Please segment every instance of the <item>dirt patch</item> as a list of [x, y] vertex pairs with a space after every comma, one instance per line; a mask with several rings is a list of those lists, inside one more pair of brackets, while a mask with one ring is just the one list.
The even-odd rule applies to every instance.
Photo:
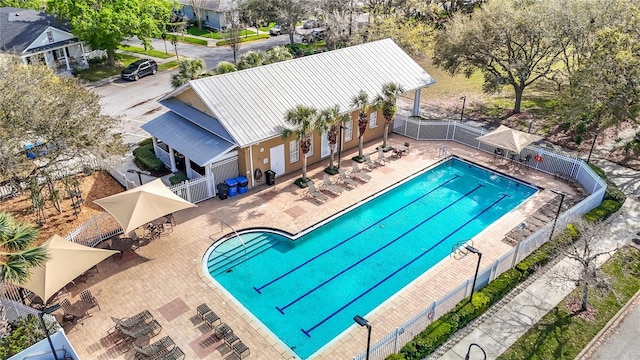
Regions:
[[[74, 213], [71, 199], [66, 196], [60, 201], [62, 213], [48, 202], [44, 212], [46, 222], [41, 226], [37, 244], [42, 243], [55, 234], [65, 236], [74, 229], [88, 221], [95, 215], [106, 212], [92, 201], [106, 197], [124, 191], [122, 186], [106, 172], [97, 172], [91, 175], [79, 175], [79, 188], [83, 201], [77, 217]], [[24, 221], [35, 224], [37, 217], [34, 211], [29, 191], [23, 191], [17, 196], [0, 202], [0, 211], [10, 213], [19, 221]]]
[[583, 311], [581, 307], [581, 300], [575, 297], [569, 297], [566, 302], [566, 307], [568, 311], [572, 314], [572, 316], [578, 317], [584, 320], [588, 321], [592, 321], [596, 319], [597, 311], [592, 307], [588, 307], [587, 311]]

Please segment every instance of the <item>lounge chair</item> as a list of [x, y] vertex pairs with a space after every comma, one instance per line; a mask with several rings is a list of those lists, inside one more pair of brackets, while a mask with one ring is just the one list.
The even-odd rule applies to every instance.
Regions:
[[371, 158], [370, 156], [365, 154], [363, 156], [365, 160], [363, 168], [369, 171], [371, 171], [379, 166], [381, 166], [382, 165], [377, 162], [374, 162]]
[[221, 320], [219, 316], [212, 311], [210, 311], [204, 315], [204, 320], [211, 329], [215, 329], [216, 328], [216, 324], [220, 324]]
[[378, 154], [376, 161], [382, 165], [384, 165], [388, 162], [390, 161], [389, 157], [385, 156], [384, 152], [382, 147], [379, 147], [378, 150], [377, 154]]
[[231, 349], [232, 349], [233, 345], [234, 344], [240, 340], [236, 334], [232, 332], [229, 332], [223, 336], [225, 344]]
[[145, 347], [141, 347], [137, 345], [133, 345], [134, 350], [136, 351], [132, 359], [139, 360], [159, 357], [173, 349], [175, 345], [174, 341], [168, 336], [166, 336], [161, 339]]
[[180, 348], [176, 346], [171, 350], [163, 354], [159, 357], [156, 358], [156, 360], [174, 360], [185, 359], [186, 355], [184, 353]]
[[80, 298], [81, 300], [86, 302], [92, 304], [92, 308], [97, 307], [101, 309], [99, 304], [97, 300], [92, 294], [90, 290], [85, 290], [80, 293]]
[[357, 186], [357, 183], [350, 177], [345, 173], [343, 169], [339, 168], [338, 170], [339, 172], [340, 179], [343, 184], [349, 188], [353, 189], [354, 188]]
[[214, 332], [213, 336], [218, 339], [224, 339], [225, 336], [230, 333], [233, 333], [233, 329], [227, 324], [226, 323], [222, 323], [217, 327], [214, 328]]
[[141, 325], [145, 324], [146, 320], [153, 319], [153, 317], [148, 310], [145, 310], [131, 317], [123, 319], [112, 317], [110, 318], [117, 324], [109, 331], [109, 335], [115, 332], [119, 332], [123, 329], [131, 329]]
[[394, 148], [392, 149], [393, 153], [392, 157], [400, 158], [404, 155], [408, 155], [409, 153], [409, 148], [410, 144], [407, 142], [405, 142], [403, 147], [401, 148]]
[[250, 355], [250, 349], [241, 341], [240, 341], [234, 345], [233, 346], [233, 352], [241, 359], [242, 359], [247, 356]]
[[327, 173], [323, 174], [323, 189], [325, 189], [332, 194], [336, 196], [340, 195], [344, 190], [344, 189], [334, 184], [329, 177]]
[[358, 167], [357, 163], [353, 162], [352, 163], [353, 172], [351, 174], [352, 177], [356, 177], [359, 180], [363, 182], [367, 182], [371, 180], [371, 176], [365, 173]]
[[149, 336], [150, 338], [156, 335], [161, 331], [162, 327], [155, 318], [154, 320], [150, 322], [140, 326], [132, 328], [122, 328], [120, 331], [125, 335], [131, 339], [131, 340], [139, 338], [143, 336]]
[[309, 182], [308, 185], [307, 189], [306, 194], [314, 198], [317, 202], [322, 203], [326, 202], [329, 198], [329, 197], [321, 192], [317, 189], [315, 187], [312, 182]]
[[196, 310], [197, 310], [197, 314], [203, 322], [205, 319], [205, 315], [210, 312], [212, 312], [212, 311], [206, 303], [202, 303], [204, 304], [199, 305]]

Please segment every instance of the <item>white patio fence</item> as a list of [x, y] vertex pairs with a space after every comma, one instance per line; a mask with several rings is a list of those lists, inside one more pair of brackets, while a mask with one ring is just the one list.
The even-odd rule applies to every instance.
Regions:
[[[578, 181], [590, 195], [558, 217], [556, 228], [563, 228], [575, 217], [583, 215], [600, 204], [604, 196], [606, 184], [583, 160], [570, 157], [534, 146], [530, 146], [521, 152], [523, 156], [541, 154], [543, 158], [542, 162], [535, 162], [528, 167], [550, 174], [560, 174]], [[424, 304], [424, 310], [371, 346], [369, 359], [380, 360], [393, 353], [397, 352], [436, 319], [450, 310], [458, 303], [470, 295], [473, 278], [472, 276], [448, 294], [437, 300]], [[397, 115], [394, 122], [393, 132], [418, 140], [454, 141], [492, 154], [495, 148], [474, 139], [488, 132], [484, 130], [465, 125], [455, 121], [429, 121], [416, 118]], [[478, 272], [476, 289], [481, 288], [501, 274], [514, 266], [548, 240], [553, 224], [550, 223], [520, 242], [520, 244], [498, 259], [494, 263]], [[361, 360], [366, 358], [366, 352], [352, 358]]]

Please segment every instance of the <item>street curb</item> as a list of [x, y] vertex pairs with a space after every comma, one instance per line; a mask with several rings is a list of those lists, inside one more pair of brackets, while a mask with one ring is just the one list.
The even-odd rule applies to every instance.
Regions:
[[575, 360], [585, 360], [589, 359], [591, 355], [590, 352], [596, 348], [597, 343], [603, 340], [604, 334], [611, 329], [616, 327], [623, 316], [631, 306], [635, 304], [640, 297], [640, 289], [634, 295], [607, 323], [589, 343], [583, 349], [575, 358]]

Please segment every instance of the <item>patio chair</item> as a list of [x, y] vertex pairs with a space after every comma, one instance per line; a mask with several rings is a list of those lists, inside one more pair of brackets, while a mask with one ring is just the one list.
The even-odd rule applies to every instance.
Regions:
[[220, 324], [221, 320], [219, 316], [212, 311], [210, 311], [204, 315], [203, 319], [211, 329], [215, 329], [216, 328], [216, 324]]
[[171, 350], [163, 354], [159, 357], [155, 358], [158, 360], [174, 360], [185, 359], [186, 355], [185, 354], [180, 348], [176, 346]]
[[97, 300], [92, 294], [90, 290], [85, 290], [80, 293], [80, 299], [88, 303], [92, 304], [92, 308], [97, 307], [101, 310], [100, 306]]
[[345, 173], [343, 169], [339, 168], [338, 170], [339, 172], [340, 179], [343, 184], [349, 188], [353, 189], [354, 188], [357, 186], [357, 183], [350, 177]]
[[306, 195], [312, 196], [314, 200], [320, 203], [323, 203], [330, 199], [329, 198], [329, 197], [321, 192], [317, 189], [315, 187], [312, 182], [309, 182], [307, 188]]
[[379, 147], [377, 153], [377, 157], [376, 161], [382, 165], [386, 165], [390, 160], [390, 158], [386, 156], [385, 155], [382, 147]]
[[365, 160], [363, 168], [369, 171], [371, 171], [379, 166], [381, 166], [378, 162], [374, 162], [371, 158], [370, 156], [365, 154], [363, 156]]
[[233, 345], [234, 344], [240, 340], [236, 334], [232, 332], [229, 332], [223, 336], [223, 339], [226, 345], [231, 349], [232, 349]]
[[72, 305], [68, 299], [63, 299], [60, 303], [60, 305], [63, 310], [63, 311], [65, 314], [69, 312], [69, 311], [72, 306]]
[[225, 335], [230, 334], [228, 333], [233, 333], [233, 329], [227, 324], [225, 323], [221, 323], [218, 327], [214, 328], [214, 332], [213, 336], [218, 339], [220, 340], [224, 339]]
[[135, 344], [133, 346], [134, 350], [136, 351], [133, 357], [129, 358], [139, 360], [143, 359], [156, 358], [163, 355], [171, 350], [175, 347], [175, 343], [169, 336], [165, 336], [159, 340], [145, 347], [141, 347]]
[[173, 228], [176, 224], [173, 214], [169, 214], [165, 216], [166, 221], [164, 225], [164, 229], [167, 231], [172, 232], [173, 230]]
[[233, 353], [241, 359], [242, 359], [247, 356], [250, 355], [250, 349], [241, 341], [240, 341], [234, 345], [233, 346]]
[[344, 189], [334, 184], [329, 177], [327, 173], [323, 174], [323, 180], [322, 189], [324, 189], [330, 193], [336, 196], [339, 196], [344, 190]]
[[113, 328], [108, 331], [110, 335], [111, 334], [122, 331], [120, 329], [131, 329], [144, 324], [149, 319], [153, 320], [154, 318], [148, 310], [145, 310], [131, 317], [122, 319], [111, 317], [112, 321], [116, 324]]
[[212, 311], [206, 303], [202, 303], [204, 304], [199, 305], [196, 310], [197, 314], [203, 322], [205, 319], [205, 315], [211, 312], [213, 312]]
[[352, 166], [353, 170], [351, 174], [352, 177], [356, 177], [359, 180], [363, 182], [367, 182], [371, 180], [371, 176], [363, 172], [358, 166], [356, 162], [352, 162]]
[[157, 335], [161, 331], [162, 327], [155, 318], [154, 320], [150, 322], [140, 326], [132, 328], [122, 328], [120, 331], [132, 340], [139, 338], [143, 336], [149, 336], [150, 338]]
[[530, 159], [531, 161], [532, 156], [533, 155], [529, 154], [524, 157], [520, 157], [519, 159], [520, 167], [525, 166], [525, 167], [529, 165]]

